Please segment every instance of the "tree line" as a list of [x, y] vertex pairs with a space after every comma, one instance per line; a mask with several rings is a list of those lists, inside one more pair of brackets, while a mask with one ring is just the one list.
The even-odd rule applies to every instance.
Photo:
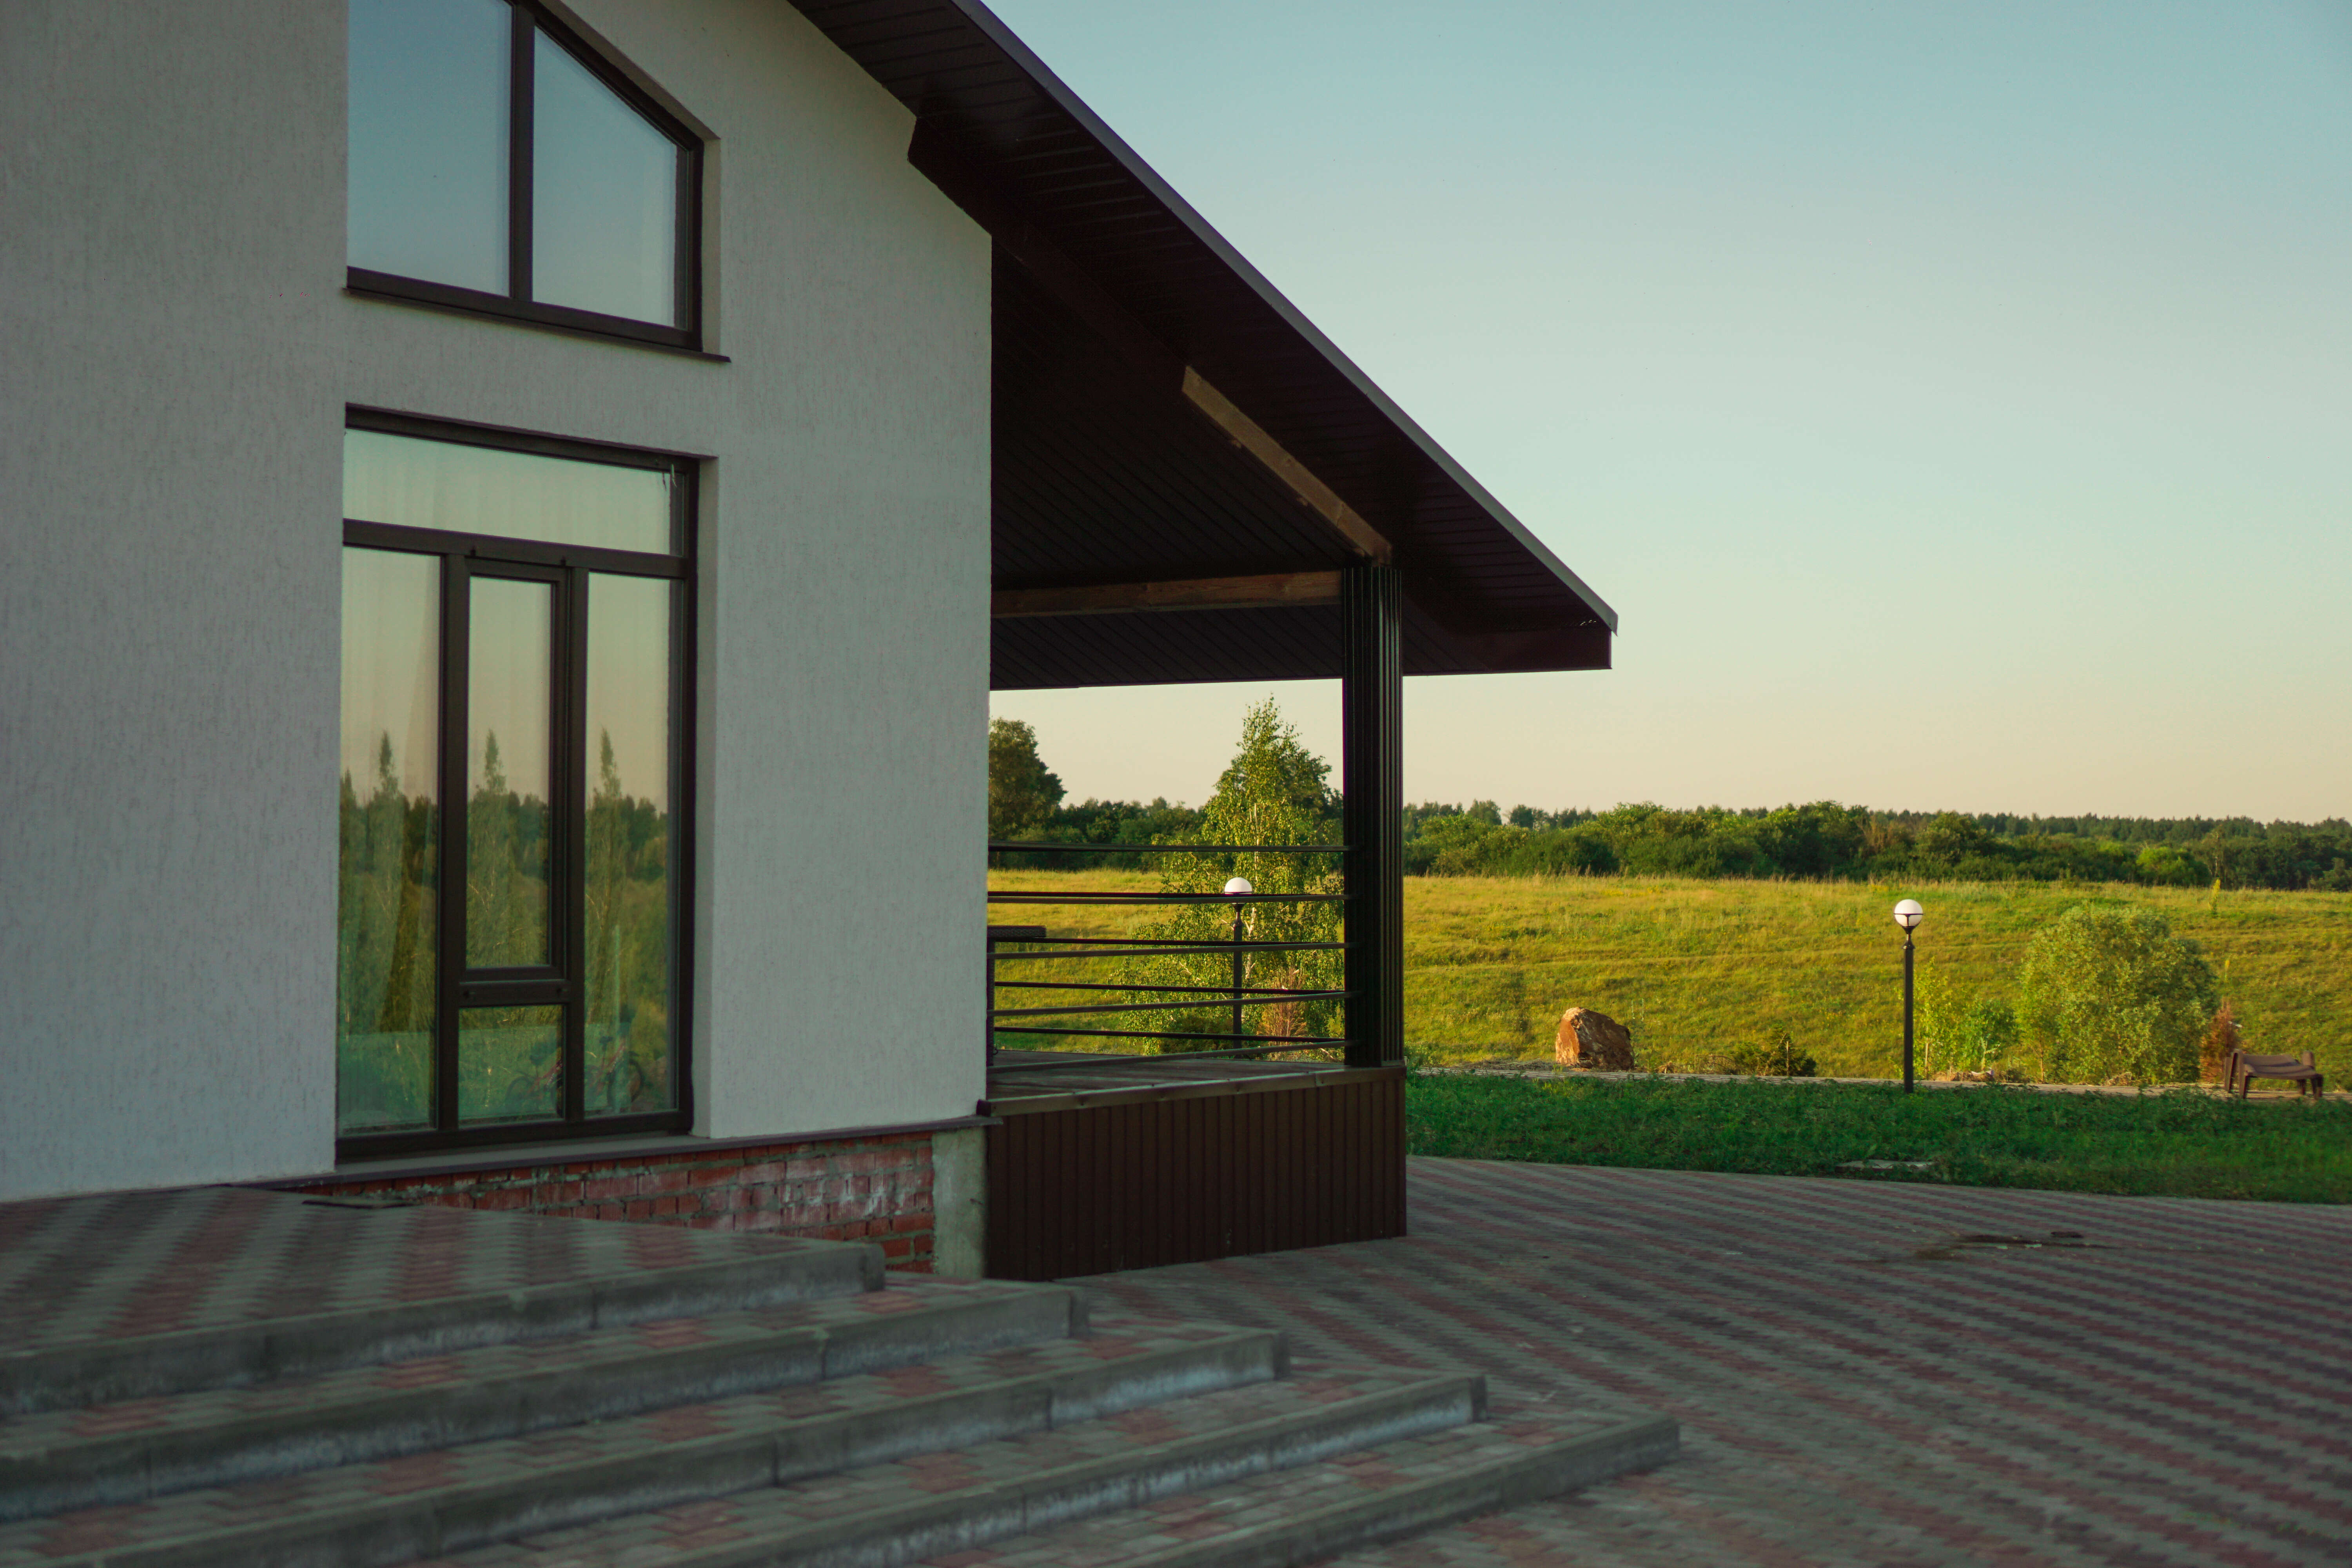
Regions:
[[[2042, 880], [2352, 891], [2352, 821], [2260, 823], [2251, 818], [2065, 816], [1883, 811], [1827, 801], [1768, 808], [1668, 808], [1651, 803], [1621, 805], [1608, 811], [1540, 809], [1486, 802], [1408, 805], [1402, 820], [1405, 871], [1415, 876], [1631, 875], [1844, 880]], [[1037, 868], [1150, 867], [1148, 846], [1202, 842], [1203, 812], [1166, 800], [1066, 802], [1063, 785], [1039, 757], [1034, 731], [1024, 722], [996, 720], [990, 739], [990, 841], [1134, 847], [1134, 852], [1066, 854], [1021, 850], [993, 855], [992, 864]], [[1301, 806], [1337, 843], [1339, 795], [1328, 787]]]

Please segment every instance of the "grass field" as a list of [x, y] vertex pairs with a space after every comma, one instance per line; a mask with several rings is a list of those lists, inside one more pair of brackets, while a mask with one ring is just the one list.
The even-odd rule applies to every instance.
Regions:
[[[1421, 1071], [1408, 1080], [1408, 1148], [1416, 1154], [1580, 1164], [1897, 1180], [2103, 1193], [2303, 1202], [2352, 1203], [2352, 1102], [2265, 1095], [2248, 1103], [2188, 1089], [2130, 1094], [2068, 1093], [2005, 1087], [1940, 1087], [1905, 1096], [1897, 1086], [1759, 1081], [1719, 1083], [1672, 1079], [1555, 1081]], [[1846, 1164], [1874, 1160], [1893, 1168], [1853, 1173]]]
[[[1417, 1058], [1435, 1062], [1549, 1056], [1559, 1015], [1571, 1005], [1596, 1008], [1632, 1026], [1640, 1066], [1693, 1069], [1738, 1044], [1769, 1044], [1783, 1032], [1829, 1076], [1889, 1076], [1900, 1070], [1900, 934], [1887, 915], [1896, 898], [1916, 896], [1928, 910], [1917, 942], [1921, 966], [1941, 968], [1962, 994], [2014, 997], [2014, 971], [2035, 928], [2077, 902], [2105, 899], [2151, 909], [2205, 946], [2254, 1050], [2316, 1053], [2334, 1087], [2352, 1087], [2352, 894], [2203, 890], [2020, 883], [1904, 886], [1603, 878], [1406, 879], [1406, 1035]], [[991, 918], [1044, 924], [1057, 934], [1115, 934], [1152, 917], [1150, 911], [1076, 906], [1000, 907]], [[1151, 890], [1158, 883], [1148, 872], [992, 872], [992, 888]], [[1027, 978], [1082, 975], [1062, 965], [1024, 964]]]

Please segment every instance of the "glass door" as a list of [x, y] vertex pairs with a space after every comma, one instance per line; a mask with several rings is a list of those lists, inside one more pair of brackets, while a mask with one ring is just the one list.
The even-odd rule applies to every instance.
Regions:
[[583, 460], [357, 427], [347, 444], [339, 1001], [339, 1146], [344, 1155], [684, 1125], [682, 817], [690, 576], [686, 558], [690, 471], [672, 462]]
[[444, 1123], [463, 1127], [563, 1120], [578, 1072], [565, 1070], [577, 1053], [578, 963], [555, 912], [568, 905], [577, 792], [565, 776], [577, 748], [563, 703], [576, 573], [463, 560], [452, 563], [463, 607], [464, 647], [452, 649], [451, 695], [463, 712], [451, 728], [463, 736], [463, 778], [449, 780], [465, 806], [462, 828], [448, 844], [447, 885], [465, 889], [444, 938], [458, 984], [454, 1020], [455, 1081], [445, 1088]]

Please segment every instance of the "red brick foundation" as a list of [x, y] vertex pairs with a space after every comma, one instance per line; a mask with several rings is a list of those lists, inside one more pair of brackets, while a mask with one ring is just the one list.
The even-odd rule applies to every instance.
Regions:
[[782, 1142], [706, 1151], [688, 1150], [445, 1173], [341, 1177], [300, 1184], [293, 1189], [312, 1194], [404, 1199], [455, 1207], [673, 1225], [837, 1240], [864, 1239], [881, 1245], [889, 1268], [929, 1273], [933, 1264], [935, 1223], [931, 1134], [919, 1132], [814, 1142]]

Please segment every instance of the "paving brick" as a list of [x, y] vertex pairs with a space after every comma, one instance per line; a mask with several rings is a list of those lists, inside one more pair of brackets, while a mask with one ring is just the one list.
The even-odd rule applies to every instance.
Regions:
[[313, 1315], [372, 1309], [388, 1300], [422, 1301], [599, 1279], [646, 1267], [670, 1267], [788, 1254], [800, 1244], [792, 1240], [643, 1231], [623, 1226], [545, 1223], [530, 1217], [427, 1205], [366, 1211], [314, 1204], [286, 1194], [208, 1187], [165, 1194], [100, 1194], [56, 1202], [25, 1216], [19, 1205], [0, 1205], [8, 1237], [0, 1247], [0, 1313], [9, 1351], [29, 1352], [172, 1332], [235, 1328]]
[[[2332, 1209], [1790, 1179], [1416, 1161], [1412, 1165], [1412, 1236], [1391, 1241], [1098, 1278], [1107, 1338], [1066, 1346], [1076, 1358], [1112, 1352], [1155, 1314], [1286, 1329], [1298, 1351], [1292, 1406], [1343, 1396], [1349, 1376], [1467, 1369], [1487, 1375], [1496, 1416], [1476, 1437], [1501, 1452], [1654, 1411], [1683, 1421], [1684, 1456], [1662, 1468], [1339, 1559], [1352, 1568], [1492, 1568], [1497, 1564], [2339, 1563], [2352, 1560], [2352, 1213]], [[0, 1310], [32, 1340], [188, 1326], [593, 1274], [616, 1258], [659, 1259], [722, 1237], [625, 1226], [553, 1227], [530, 1247], [485, 1247], [459, 1228], [516, 1223], [453, 1210], [310, 1211], [310, 1224], [216, 1212], [208, 1194], [88, 1247], [90, 1200], [0, 1207]], [[1039, 1541], [1004, 1542], [936, 1560], [955, 1567], [1113, 1563], [1146, 1544], [1204, 1543], [1297, 1513], [1312, 1496], [1384, 1495], [1432, 1474], [1433, 1456], [1389, 1443], [1242, 1495], [1216, 1489], [1136, 1511], [1079, 1555]], [[600, 1544], [572, 1530], [467, 1554], [466, 1568], [666, 1562], [664, 1541], [704, 1547], [745, 1539], [767, 1501], [739, 1497], [643, 1516]], [[975, 1472], [898, 1468], [796, 1504], [807, 1518], [849, 1517], [953, 1479], [1028, 1473], [982, 1457]], [[19, 1563], [152, 1541], [164, 1502], [63, 1519]], [[263, 1520], [317, 1502], [310, 1477], [215, 1494], [215, 1518]], [[595, 1430], [518, 1443], [478, 1473], [528, 1473], [618, 1433]], [[1096, 1424], [1087, 1443], [1149, 1446], [1185, 1428], [1164, 1406]], [[151, 1401], [71, 1414], [123, 1433], [175, 1417]], [[413, 1496], [441, 1483], [415, 1465], [373, 1475], [373, 1496]], [[730, 1416], [673, 1410], [639, 1436], [676, 1442]], [[429, 1387], [466, 1373], [453, 1357], [373, 1371]], [[2250, 1356], [2237, 1341], [2250, 1322], [2285, 1336], [2284, 1347]], [[713, 1328], [641, 1324], [646, 1347]], [[353, 1250], [352, 1239], [383, 1224], [398, 1245]], [[799, 1389], [772, 1407], [809, 1411], [825, 1393]], [[887, 1290], [867, 1310], [900, 1310], [906, 1291]], [[802, 1203], [838, 1202], [821, 1180]], [[907, 1375], [905, 1398], [937, 1382]], [[895, 1240], [887, 1213], [865, 1220]]]
[[[2352, 1210], [1809, 1179], [1417, 1160], [1410, 1163], [1412, 1235], [1402, 1239], [1107, 1276], [1089, 1280], [1122, 1310], [1287, 1328], [1305, 1367], [1319, 1358], [1486, 1373], [1499, 1423], [1668, 1414], [1684, 1423], [1682, 1456], [1655, 1471], [1338, 1561], [1348, 1568], [1486, 1568], [1533, 1563], [1620, 1568], [1690, 1564], [2274, 1564], [2352, 1563]], [[2009, 1235], [2055, 1243], [2078, 1231], [2082, 1245], [1969, 1245], [1959, 1237]], [[2282, 1347], [2250, 1353], [2238, 1342], [2249, 1324], [2282, 1336]]]
[[[704, 1439], [757, 1439], [786, 1422], [825, 1422], [926, 1399], [982, 1393], [1010, 1379], [1089, 1376], [1106, 1359], [1148, 1364], [1221, 1334], [1214, 1327], [1151, 1323], [1080, 1342], [1053, 1340], [949, 1357], [919, 1369], [923, 1375], [862, 1374], [278, 1479], [180, 1492], [146, 1502], [90, 1509], [0, 1526], [0, 1568], [39, 1568], [62, 1553], [103, 1545], [133, 1549], [265, 1520], [276, 1523], [331, 1517], [385, 1500], [478, 1497], [482, 1487], [575, 1467], [616, 1463]], [[909, 1489], [956, 1490], [1112, 1452], [1120, 1440], [1103, 1422], [1080, 1422], [1072, 1426], [950, 1453], [918, 1453], [899, 1462], [790, 1489], [789, 1508], [805, 1518], [872, 1507], [877, 1499]], [[757, 1319], [783, 1324], [891, 1311], [877, 1297], [934, 1304], [1028, 1292], [1030, 1287], [941, 1283], [896, 1287], [866, 1297], [713, 1322], [709, 1331], [751, 1331]], [[1283, 1385], [1261, 1382], [1186, 1405], [1168, 1440], [1222, 1430], [1289, 1407]], [[700, 1500], [623, 1521], [623, 1529], [565, 1532], [567, 1542], [635, 1543], [645, 1529], [684, 1522], [700, 1531], [718, 1522], [731, 1500]], [[505, 1361], [550, 1365], [583, 1342], [504, 1349]], [[210, 1400], [215, 1412], [268, 1398], [270, 1389], [196, 1396], [186, 1406], [192, 1421]], [[1355, 1376], [1360, 1393], [1398, 1389], [1412, 1380], [1387, 1369], [1366, 1369]], [[320, 1385], [302, 1384], [273, 1392], [297, 1400]], [[328, 1393], [351, 1393], [355, 1373]], [[476, 1357], [464, 1365], [477, 1370], [497, 1358]], [[625, 1353], [616, 1342], [600, 1353]]]

